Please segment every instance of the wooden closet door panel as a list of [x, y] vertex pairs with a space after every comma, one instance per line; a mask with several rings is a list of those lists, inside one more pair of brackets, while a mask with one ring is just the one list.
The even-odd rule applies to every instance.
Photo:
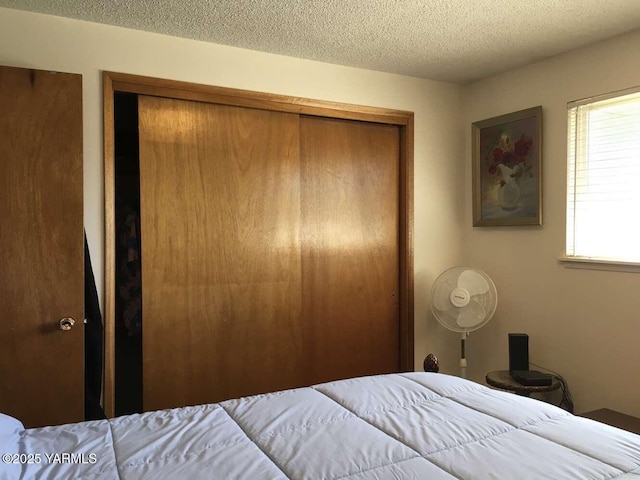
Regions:
[[301, 339], [299, 144], [298, 115], [195, 102], [140, 96], [139, 101], [143, 315], [143, 390], [145, 410], [204, 403], [302, 385], [305, 374]]
[[[0, 402], [0, 412], [17, 417], [28, 427], [74, 422], [84, 420], [84, 396], [83, 317], [84, 303], [83, 264], [82, 79], [80, 75], [7, 67], [0, 67], [0, 189], [2, 196], [0, 203]], [[75, 326], [69, 331], [61, 331], [58, 321], [68, 316], [75, 320]]]
[[306, 352], [309, 357], [311, 382], [322, 382], [339, 378], [399, 371], [399, 129], [393, 126], [315, 117], [301, 117], [301, 189], [302, 211], [302, 286]]

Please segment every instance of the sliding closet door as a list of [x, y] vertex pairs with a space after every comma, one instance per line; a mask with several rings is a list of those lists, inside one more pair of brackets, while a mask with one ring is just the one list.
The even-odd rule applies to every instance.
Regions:
[[178, 100], [140, 96], [139, 101], [143, 315], [143, 403], [146, 410], [209, 402], [304, 384], [306, 353], [302, 350], [301, 289], [299, 115]]
[[315, 117], [301, 117], [301, 132], [302, 270], [303, 316], [305, 324], [305, 342], [309, 363], [309, 381], [313, 383], [356, 376], [400, 371], [399, 336], [399, 128], [394, 126]]

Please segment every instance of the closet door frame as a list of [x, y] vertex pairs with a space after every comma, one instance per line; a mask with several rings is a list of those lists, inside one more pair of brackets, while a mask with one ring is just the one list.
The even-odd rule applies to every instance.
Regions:
[[252, 108], [331, 118], [361, 121], [399, 126], [400, 135], [399, 174], [399, 338], [400, 370], [405, 371], [414, 371], [414, 284], [413, 261], [413, 128], [414, 116], [413, 112], [333, 102], [204, 85], [199, 84], [105, 71], [103, 75], [104, 167], [105, 189], [105, 299], [104, 314], [105, 332], [104, 409], [108, 418], [115, 415], [115, 329], [116, 275], [115, 174], [115, 145], [114, 92], [121, 92]]

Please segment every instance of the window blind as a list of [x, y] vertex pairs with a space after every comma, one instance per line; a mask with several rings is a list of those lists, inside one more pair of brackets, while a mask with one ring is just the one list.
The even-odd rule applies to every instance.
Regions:
[[568, 105], [568, 163], [566, 256], [571, 257], [581, 257], [633, 262], [640, 262], [640, 91], [613, 97], [609, 96], [595, 100], [575, 102]]

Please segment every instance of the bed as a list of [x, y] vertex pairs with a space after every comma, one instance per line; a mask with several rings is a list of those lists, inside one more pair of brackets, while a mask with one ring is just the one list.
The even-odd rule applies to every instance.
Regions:
[[211, 404], [126, 416], [105, 420], [24, 430], [18, 421], [4, 415], [0, 420], [0, 450], [5, 454], [0, 469], [1, 479], [202, 479], [225, 480], [346, 479], [350, 480], [417, 479], [443, 480], [448, 479], [640, 479], [640, 436], [576, 416], [547, 403], [488, 388], [467, 380], [442, 374], [417, 372], [356, 378]]

